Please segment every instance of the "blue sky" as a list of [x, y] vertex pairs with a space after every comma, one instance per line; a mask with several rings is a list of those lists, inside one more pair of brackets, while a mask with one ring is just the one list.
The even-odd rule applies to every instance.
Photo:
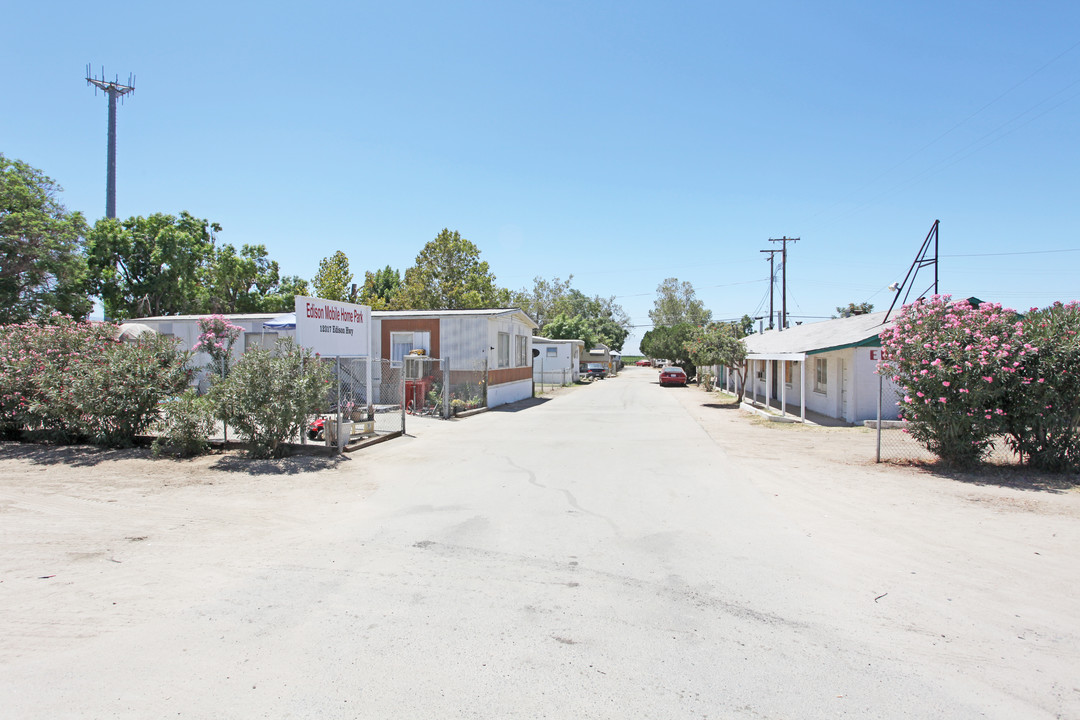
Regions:
[[639, 326], [626, 349], [635, 350], [659, 283], [668, 276], [691, 282], [718, 319], [767, 311], [769, 237], [800, 237], [788, 259], [789, 314], [807, 322], [851, 301], [889, 305], [888, 283], [901, 280], [934, 219], [941, 219], [941, 291], [992, 300], [1020, 309], [1078, 297], [1080, 166], [1080, 4], [987, 2], [617, 2], [205, 3], [63, 2], [17, 4], [4, 10], [5, 37], [0, 56], [9, 73], [0, 114], [0, 152], [43, 169], [65, 188], [61, 201], [94, 220], [104, 215], [107, 102], [84, 83], [85, 64], [110, 77], [136, 74], [136, 91], [118, 111], [118, 216], [186, 211], [222, 223], [224, 243], [264, 243], [286, 273], [312, 278], [322, 257], [346, 251], [355, 275], [388, 265], [403, 270], [444, 226], [477, 243], [502, 286], [531, 287], [533, 276], [568, 277], [586, 294], [615, 295]]

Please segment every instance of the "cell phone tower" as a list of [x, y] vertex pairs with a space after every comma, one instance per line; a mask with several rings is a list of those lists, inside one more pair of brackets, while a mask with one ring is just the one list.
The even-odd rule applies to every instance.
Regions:
[[126, 96], [134, 91], [134, 76], [130, 74], [127, 86], [118, 82], [118, 77], [111, 82], [104, 79], [104, 68], [100, 79], [91, 75], [91, 69], [88, 63], [86, 71], [86, 82], [95, 87], [95, 95], [98, 88], [107, 95], [109, 103], [107, 161], [106, 218], [116, 218], [116, 182], [115, 178], [116, 162], [116, 119], [117, 99]]

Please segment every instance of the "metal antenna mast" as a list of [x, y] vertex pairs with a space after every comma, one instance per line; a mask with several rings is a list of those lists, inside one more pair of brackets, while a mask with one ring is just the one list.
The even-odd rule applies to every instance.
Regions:
[[915, 299], [923, 298], [931, 289], [935, 295], [939, 293], [938, 261], [939, 225], [941, 220], [935, 220], [918, 253], [902, 283], [896, 289], [896, 293], [883, 321], [883, 323], [887, 322], [890, 315], [900, 297], [900, 290], [905, 290], [902, 305], [906, 305], [919, 270], [924, 267], [932, 266], [934, 275], [932, 284]]
[[780, 239], [769, 239], [770, 242], [778, 242], [782, 243], [781, 253], [782, 261], [782, 305], [781, 318], [779, 330], [783, 331], [787, 326], [786, 286], [786, 246], [788, 242], [798, 242], [801, 238], [788, 238], [785, 236]]
[[95, 87], [95, 95], [98, 88], [107, 94], [109, 104], [107, 164], [106, 218], [116, 218], [115, 181], [116, 157], [116, 120], [117, 98], [121, 98], [134, 91], [134, 76], [130, 74], [127, 86], [118, 82], [118, 77], [112, 81], [107, 81], [104, 77], [104, 68], [100, 79], [91, 75], [91, 69], [88, 63], [86, 71], [86, 82]]

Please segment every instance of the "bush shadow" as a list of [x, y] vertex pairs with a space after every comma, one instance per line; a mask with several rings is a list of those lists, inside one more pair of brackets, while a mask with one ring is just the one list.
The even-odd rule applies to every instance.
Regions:
[[3, 441], [0, 445], [0, 459], [22, 460], [38, 465], [48, 466], [63, 465], [74, 467], [93, 467], [103, 463], [134, 459], [154, 459], [150, 448], [144, 444], [129, 448], [108, 448], [82, 444], [74, 445], [65, 445], [12, 441]]

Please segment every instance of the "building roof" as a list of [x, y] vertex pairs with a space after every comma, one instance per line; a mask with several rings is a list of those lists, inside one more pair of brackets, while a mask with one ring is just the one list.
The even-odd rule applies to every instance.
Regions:
[[538, 336], [533, 336], [532, 340], [533, 344], [576, 344], [584, 346], [584, 341], [579, 339], [555, 339]]
[[492, 308], [487, 309], [443, 310], [416, 310], [372, 311], [373, 318], [429, 318], [454, 317], [487, 316], [492, 317], [508, 315], [519, 315], [533, 328], [539, 327], [527, 313], [517, 308]]
[[795, 326], [782, 331], [774, 330], [748, 336], [744, 340], [750, 359], [797, 359], [789, 356], [804, 356], [852, 347], [880, 347], [879, 333], [893, 324], [894, 318], [883, 324], [886, 312], [878, 312]]

